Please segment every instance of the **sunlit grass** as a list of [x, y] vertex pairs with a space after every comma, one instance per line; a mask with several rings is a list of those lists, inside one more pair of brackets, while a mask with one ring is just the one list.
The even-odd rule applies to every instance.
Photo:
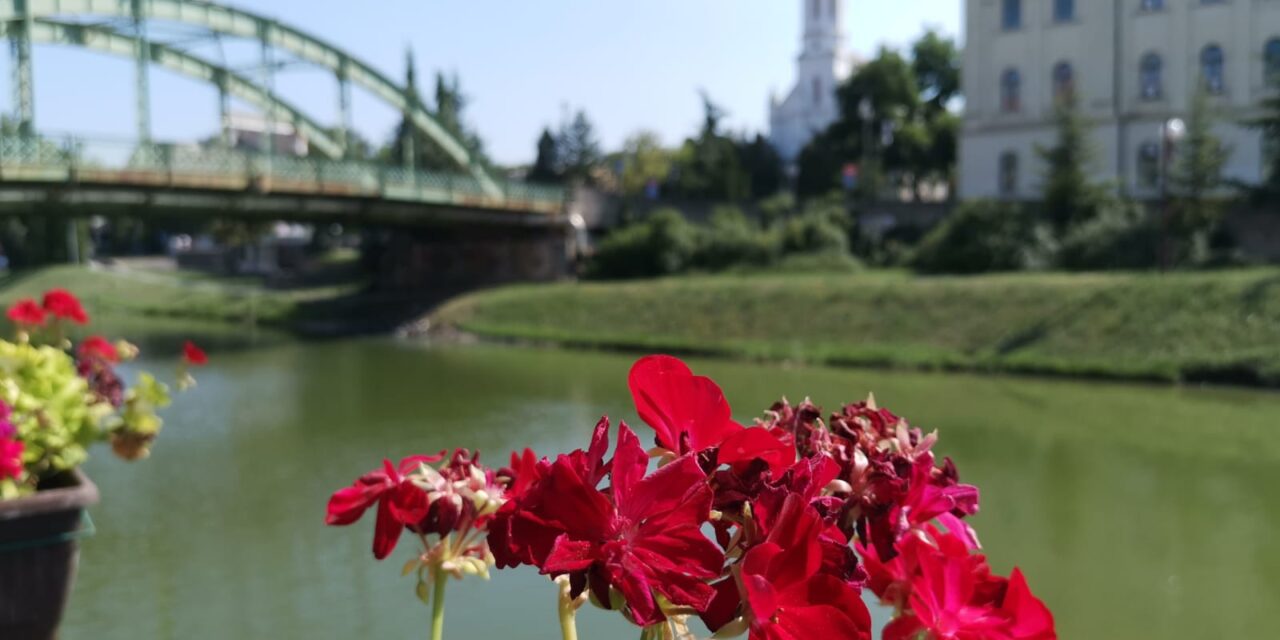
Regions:
[[936, 369], [964, 369], [1167, 380], [1203, 379], [1274, 384], [1280, 382], [1280, 268], [1169, 274], [1015, 274], [972, 277], [916, 277], [899, 272], [876, 272], [846, 275], [772, 275], [691, 277], [632, 282], [513, 286], [462, 297], [439, 310], [435, 320], [486, 336], [608, 348], [662, 350], [776, 360]]

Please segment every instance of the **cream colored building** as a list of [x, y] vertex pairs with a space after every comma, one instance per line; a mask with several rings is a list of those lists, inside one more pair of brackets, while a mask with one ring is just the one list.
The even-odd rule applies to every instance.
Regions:
[[1280, 0], [966, 0], [966, 36], [963, 67], [965, 114], [960, 149], [960, 194], [962, 198], [995, 197], [1025, 199], [1039, 196], [1043, 167], [1035, 148], [1052, 144], [1056, 136], [1050, 119], [1057, 96], [1071, 90], [1093, 128], [1096, 178], [1114, 183], [1123, 193], [1139, 198], [1154, 198], [1159, 192], [1161, 126], [1169, 117], [1185, 117], [1198, 82], [1211, 94], [1219, 116], [1216, 132], [1233, 151], [1223, 173], [1229, 178], [1256, 182], [1263, 172], [1260, 136], [1240, 123], [1258, 115], [1258, 106], [1280, 77]]

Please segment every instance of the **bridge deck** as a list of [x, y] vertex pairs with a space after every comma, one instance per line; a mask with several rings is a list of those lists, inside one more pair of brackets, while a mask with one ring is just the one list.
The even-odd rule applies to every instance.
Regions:
[[565, 193], [561, 188], [510, 181], [498, 183], [499, 191], [496, 195], [470, 175], [413, 171], [364, 163], [250, 153], [229, 149], [166, 145], [106, 145], [75, 140], [58, 144], [39, 138], [0, 138], [0, 190], [9, 193], [0, 202], [11, 206], [21, 202], [18, 191], [40, 200], [39, 192], [64, 194], [58, 200], [70, 204], [92, 193], [117, 194], [100, 202], [106, 206], [123, 194], [152, 195], [166, 194], [164, 198], [178, 205], [185, 193], [186, 202], [243, 201], [275, 196], [284, 199], [348, 201], [341, 209], [351, 209], [351, 202], [386, 204], [407, 212], [420, 209], [426, 217], [438, 217], [439, 209], [452, 209], [458, 214], [502, 213], [537, 218], [541, 224], [559, 218], [565, 207]]

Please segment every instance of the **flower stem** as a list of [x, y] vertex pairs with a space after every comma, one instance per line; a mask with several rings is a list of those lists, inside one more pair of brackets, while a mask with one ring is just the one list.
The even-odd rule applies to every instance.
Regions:
[[431, 640], [443, 640], [444, 608], [444, 601], [445, 591], [449, 574], [441, 568], [437, 568], [435, 572], [435, 577], [434, 590], [432, 598], [432, 613]]
[[556, 581], [559, 587], [558, 602], [559, 621], [563, 640], [578, 640], [576, 625], [576, 614], [577, 606], [571, 594], [571, 588], [567, 577], [563, 576]]

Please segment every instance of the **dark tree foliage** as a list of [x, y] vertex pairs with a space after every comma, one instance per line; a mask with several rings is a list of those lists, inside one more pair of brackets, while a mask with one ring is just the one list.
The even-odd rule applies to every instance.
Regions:
[[527, 176], [530, 181], [549, 183], [559, 182], [563, 179], [562, 166], [559, 153], [559, 144], [556, 137], [549, 128], [544, 128], [537, 143], [537, 155], [534, 163]]
[[[441, 171], [458, 171], [458, 162], [435, 141], [414, 126], [406, 115], [397, 126], [392, 140], [380, 155], [384, 161], [403, 166], [413, 166], [418, 170]], [[465, 124], [464, 113], [467, 101], [462, 91], [460, 81], [456, 75], [451, 78], [437, 72], [434, 100], [434, 108], [431, 113], [444, 129], [463, 145], [470, 154], [473, 163], [486, 167], [492, 166], [484, 152], [482, 139]], [[406, 85], [409, 96], [410, 108], [425, 106], [417, 87], [415, 67], [410, 53], [406, 75]]]
[[601, 163], [603, 156], [594, 127], [584, 111], [579, 110], [570, 120], [563, 124], [557, 142], [557, 153], [563, 175], [572, 180], [587, 183], [592, 181], [592, 171]]
[[863, 66], [836, 91], [841, 113], [836, 122], [810, 142], [798, 159], [797, 192], [803, 196], [818, 195], [839, 187], [845, 164], [861, 164], [860, 187], [863, 197], [875, 197], [884, 180], [917, 193], [925, 181], [951, 181], [954, 173], [959, 123], [957, 117], [947, 108], [959, 92], [959, 55], [954, 42], [930, 31], [913, 46], [911, 59], [885, 47], [875, 58]]
[[1090, 221], [1106, 201], [1107, 195], [1104, 189], [1092, 182], [1088, 173], [1094, 152], [1090, 138], [1090, 127], [1081, 114], [1074, 98], [1059, 100], [1053, 115], [1057, 138], [1052, 146], [1036, 149], [1044, 164], [1042, 203], [1043, 213], [1061, 237], [1071, 228]]
[[750, 195], [756, 199], [768, 197], [782, 190], [787, 182], [781, 157], [769, 141], [763, 135], [756, 135], [752, 140], [739, 142], [740, 161], [747, 174], [750, 186]]

